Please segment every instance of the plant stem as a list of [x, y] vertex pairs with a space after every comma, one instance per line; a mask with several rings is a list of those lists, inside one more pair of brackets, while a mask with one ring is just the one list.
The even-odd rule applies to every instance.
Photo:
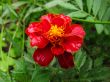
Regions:
[[76, 18], [72, 18], [72, 20], [77, 21], [89, 23], [102, 24], [110, 24], [110, 21], [97, 21], [99, 20], [94, 21], [90, 20], [92, 21], [88, 20], [80, 19]]
[[[12, 38], [14, 40], [15, 37], [18, 30], [19, 23], [18, 21], [17, 26]], [[12, 48], [12, 42], [11, 41], [9, 48], [8, 55], [9, 57], [11, 46]]]
[[2, 60], [3, 60], [2, 48], [2, 41], [4, 28], [4, 26], [3, 24], [1, 28], [1, 32], [0, 43], [0, 52]]

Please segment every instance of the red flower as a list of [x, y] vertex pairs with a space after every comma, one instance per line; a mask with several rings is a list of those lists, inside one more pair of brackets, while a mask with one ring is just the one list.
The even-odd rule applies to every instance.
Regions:
[[34, 52], [33, 57], [33, 58], [35, 61], [37, 63], [42, 66], [47, 66], [52, 60], [54, 56], [57, 58], [59, 63], [62, 68], [69, 68], [74, 66], [73, 57], [71, 53], [78, 51], [81, 46], [82, 45], [85, 34], [85, 32], [82, 27], [81, 25], [77, 24], [71, 24], [71, 18], [62, 14], [58, 15], [54, 14], [49, 14], [42, 16], [40, 20], [42, 22], [32, 22], [28, 27], [26, 30], [26, 34], [30, 37], [30, 42], [31, 46], [38, 46], [38, 49]]

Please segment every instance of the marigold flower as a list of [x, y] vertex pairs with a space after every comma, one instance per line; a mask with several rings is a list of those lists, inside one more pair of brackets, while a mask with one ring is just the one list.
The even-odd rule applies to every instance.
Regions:
[[52, 61], [53, 57], [55, 57], [57, 58], [59, 63], [62, 68], [70, 68], [74, 66], [74, 63], [72, 53], [74, 53], [79, 50], [83, 42], [84, 36], [85, 36], [85, 32], [83, 28], [80, 24], [71, 24], [71, 18], [62, 14], [57, 15], [55, 14], [49, 14], [45, 15], [40, 18], [40, 22], [34, 22], [30, 23], [27, 29], [26, 28], [26, 33], [30, 38], [30, 43], [32, 47], [34, 46], [38, 46], [38, 49], [34, 51], [33, 58], [35, 62], [42, 66], [47, 66]]

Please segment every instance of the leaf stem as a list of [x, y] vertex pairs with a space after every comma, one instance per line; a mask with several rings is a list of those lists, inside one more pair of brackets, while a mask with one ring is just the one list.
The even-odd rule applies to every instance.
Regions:
[[110, 21], [101, 21], [95, 20], [97, 21], [90, 20], [92, 21], [88, 20], [80, 19], [76, 18], [72, 18], [72, 20], [77, 21], [88, 23], [92, 23], [99, 24], [110, 24]]

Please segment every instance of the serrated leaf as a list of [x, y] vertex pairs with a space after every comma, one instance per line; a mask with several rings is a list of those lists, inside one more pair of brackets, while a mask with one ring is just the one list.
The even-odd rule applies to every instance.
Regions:
[[[85, 63], [81, 69], [81, 71], [86, 72], [87, 72], [87, 71], [92, 69], [93, 62], [91, 58], [89, 57], [88, 57], [85, 62]], [[85, 71], [85, 69], [86, 69], [86, 70]]]
[[14, 70], [12, 71], [12, 75], [15, 80], [19, 82], [30, 82], [30, 77], [28, 73], [29, 71], [27, 69], [29, 65], [29, 63], [27, 67], [26, 68], [26, 63], [23, 58], [20, 59], [15, 62]]
[[4, 72], [0, 70], [0, 82], [12, 82], [9, 75], [8, 76], [7, 72]]
[[99, 10], [101, 6], [101, 2], [103, 1], [99, 0], [94, 0], [93, 4], [93, 8], [92, 8], [94, 16], [96, 16], [97, 15]]
[[88, 16], [88, 14], [82, 11], [75, 11], [77, 12], [72, 12], [68, 14], [68, 16], [73, 17], [79, 18], [83, 18]]
[[103, 32], [104, 28], [103, 24], [95, 24], [96, 30], [98, 34], [101, 34]]
[[83, 4], [82, 0], [75, 0], [80, 9], [83, 10]]
[[35, 81], [44, 82], [51, 82], [49, 81], [50, 75], [51, 74], [47, 71], [45, 71], [42, 73], [41, 71], [35, 70], [33, 74], [33, 77], [32, 82], [37, 82]]
[[89, 14], [90, 13], [93, 5], [93, 1], [95, 0], [86, 0], [87, 2], [87, 6]]
[[73, 5], [74, 4], [63, 2], [57, 4], [60, 5], [62, 7], [66, 8], [67, 9], [74, 10], [78, 10], [78, 8]]
[[78, 70], [80, 70], [80, 69], [84, 64], [86, 60], [87, 55], [86, 57], [85, 52], [83, 53], [81, 50], [77, 52], [75, 56], [75, 64]]
[[32, 56], [31, 58], [28, 54], [24, 53], [24, 59], [28, 62], [34, 64], [34, 62], [32, 58]]

